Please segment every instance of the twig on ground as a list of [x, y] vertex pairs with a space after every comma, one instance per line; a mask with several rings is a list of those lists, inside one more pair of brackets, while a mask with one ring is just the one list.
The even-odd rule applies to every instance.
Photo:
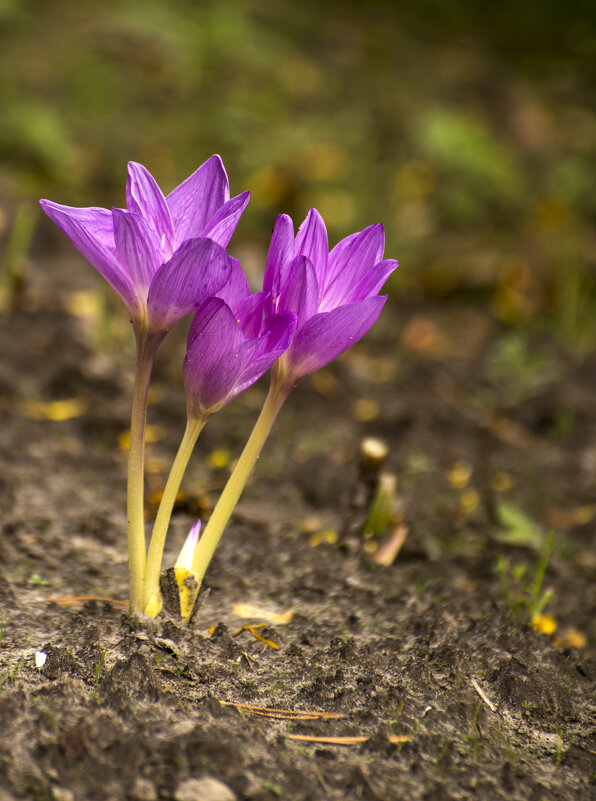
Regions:
[[491, 710], [493, 712], [497, 712], [497, 707], [491, 702], [483, 691], [480, 687], [477, 681], [472, 677], [471, 682], [472, 686], [474, 687], [480, 697], [484, 702]]
[[[289, 734], [287, 739], [304, 742], [344, 745], [356, 745], [366, 742], [371, 738], [368, 736], [321, 736], [309, 735]], [[410, 737], [406, 736], [399, 736], [393, 735], [388, 737], [388, 741], [392, 744], [398, 744], [405, 743], [410, 741]]]
[[220, 700], [219, 703], [223, 706], [234, 706], [240, 711], [248, 711], [259, 715], [279, 718], [280, 716], [284, 719], [343, 719], [344, 715], [340, 713], [306, 710], [286, 710], [259, 706]]

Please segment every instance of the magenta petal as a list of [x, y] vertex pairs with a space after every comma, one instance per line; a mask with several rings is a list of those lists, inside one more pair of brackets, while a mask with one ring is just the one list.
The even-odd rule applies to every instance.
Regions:
[[225, 401], [238, 378], [245, 368], [247, 355], [243, 352], [246, 341], [235, 316], [226, 304], [218, 298], [210, 298], [200, 308], [194, 319], [189, 333], [188, 348], [183, 367], [184, 380], [189, 413], [196, 417], [217, 407]]
[[283, 313], [271, 317], [268, 321], [268, 327], [267, 350], [275, 352], [279, 355], [287, 350], [291, 343], [297, 327], [297, 317], [292, 313]]
[[161, 262], [161, 251], [159, 239], [153, 229], [143, 217], [135, 213], [114, 209], [112, 213], [114, 224], [114, 234], [117, 254], [120, 262], [127, 265], [131, 278], [139, 296], [144, 302], [153, 277]]
[[329, 259], [323, 294], [327, 308], [331, 309], [345, 302], [350, 289], [358, 284], [373, 265], [381, 260], [384, 248], [384, 231], [382, 225], [378, 224], [370, 226], [362, 231], [352, 235], [339, 242], [329, 255]]
[[215, 295], [223, 300], [234, 312], [246, 298], [250, 296], [250, 286], [238, 260], [230, 257], [231, 267], [230, 277], [222, 289], [217, 292]]
[[286, 284], [287, 275], [294, 257], [294, 246], [295, 248], [293, 222], [288, 215], [283, 214], [278, 216], [273, 232], [266, 262], [263, 286], [264, 292], [277, 299], [282, 287]]
[[389, 259], [378, 263], [368, 270], [358, 285], [352, 290], [347, 293], [344, 300], [345, 303], [353, 303], [377, 295], [382, 288], [389, 276], [398, 266], [399, 262], [395, 260]]
[[112, 213], [104, 208], [76, 208], [57, 204], [47, 200], [41, 200], [40, 203], [44, 211], [65, 234], [86, 259], [95, 267], [130, 309], [137, 307], [135, 290], [127, 269], [120, 264], [115, 254], [114, 231]]
[[241, 355], [244, 361], [245, 367], [230, 390], [225, 401], [227, 403], [240, 394], [257, 381], [287, 349], [291, 343], [296, 325], [295, 315], [288, 313], [273, 316], [270, 320], [271, 327], [267, 335], [247, 341], [241, 349]]
[[172, 254], [174, 246], [174, 238], [172, 222], [169, 209], [164, 196], [161, 190], [153, 177], [143, 165], [131, 161], [128, 166], [128, 177], [126, 190], [128, 211], [134, 212], [145, 218], [151, 225], [161, 241], [163, 237], [163, 247], [166, 253]]
[[271, 366], [290, 346], [296, 327], [296, 318], [294, 314], [284, 313], [270, 318], [271, 326], [268, 335], [261, 337], [259, 352], [251, 360], [237, 382], [234, 388], [234, 395], [239, 394], [258, 380]]
[[317, 278], [314, 267], [308, 258], [302, 256], [293, 261], [287, 281], [280, 295], [278, 303], [278, 310], [294, 312], [297, 316], [299, 328], [311, 317], [317, 313], [319, 304], [319, 294]]
[[328, 239], [325, 224], [319, 212], [315, 209], [311, 209], [308, 214], [305, 220], [300, 227], [295, 242], [295, 256], [302, 255], [310, 259], [315, 268], [317, 274], [320, 278], [324, 276], [326, 272], [328, 255]]
[[168, 195], [166, 199], [173, 223], [177, 246], [187, 239], [201, 237], [207, 224], [221, 206], [229, 200], [229, 185], [224, 166], [219, 156], [214, 155], [203, 164], [188, 178]]
[[319, 314], [307, 321], [298, 332], [287, 355], [289, 370], [295, 380], [314, 372], [326, 365], [361, 339], [377, 319], [386, 300], [386, 296], [377, 296], [363, 301], [342, 306], [327, 313]]
[[248, 203], [250, 198], [250, 192], [246, 191], [228, 201], [219, 209], [216, 212], [206, 225], [203, 235], [212, 239], [223, 247], [227, 246], [237, 226], [238, 222]]
[[230, 259], [222, 248], [210, 239], [200, 238], [185, 241], [171, 259], [160, 267], [155, 274], [149, 290], [147, 303], [150, 325], [153, 330], [167, 331], [179, 320], [194, 310], [209, 297], [219, 291], [229, 278], [231, 270]]
[[245, 336], [254, 338], [261, 335], [263, 327], [264, 311], [266, 296], [262, 291], [249, 296], [235, 308], [233, 310]]

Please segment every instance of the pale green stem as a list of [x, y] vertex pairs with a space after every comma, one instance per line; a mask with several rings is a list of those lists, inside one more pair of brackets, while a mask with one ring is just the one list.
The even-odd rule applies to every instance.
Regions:
[[224, 489], [203, 533], [201, 534], [192, 559], [191, 570], [197, 582], [199, 589], [210, 561], [257, 460], [279, 412], [292, 387], [289, 383], [273, 381], [263, 408], [248, 441]]
[[144, 608], [155, 593], [159, 592], [159, 579], [163, 552], [167, 533], [173, 508], [184, 474], [198, 437], [206, 422], [206, 418], [198, 419], [188, 418], [186, 428], [168, 478], [159, 507], [155, 521], [148, 551], [145, 577]]
[[130, 440], [128, 465], [127, 504], [128, 532], [128, 547], [130, 610], [142, 610], [146, 554], [144, 512], [144, 461], [146, 412], [149, 383], [157, 344], [147, 336], [146, 331], [141, 331], [137, 336], [137, 355], [130, 432]]

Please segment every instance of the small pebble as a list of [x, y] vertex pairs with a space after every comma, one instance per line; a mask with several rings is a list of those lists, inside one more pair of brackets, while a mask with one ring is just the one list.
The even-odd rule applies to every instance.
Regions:
[[53, 801], [75, 801], [75, 797], [73, 791], [66, 788], [60, 787], [52, 787], [52, 797]]
[[175, 795], [175, 801], [236, 801], [236, 796], [229, 787], [219, 780], [213, 777], [207, 776], [199, 779], [190, 779], [181, 783], [176, 790]]
[[154, 783], [150, 780], [144, 777], [137, 777], [130, 794], [131, 801], [157, 801], [158, 795], [157, 789]]
[[37, 669], [41, 669], [45, 664], [47, 660], [47, 653], [40, 651], [35, 651], [35, 664]]

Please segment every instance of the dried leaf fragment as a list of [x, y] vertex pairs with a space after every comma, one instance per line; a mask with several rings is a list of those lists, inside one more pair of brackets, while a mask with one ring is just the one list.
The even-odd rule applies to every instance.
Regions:
[[28, 400], [23, 403], [21, 409], [22, 414], [27, 418], [33, 420], [48, 420], [57, 422], [61, 422], [81, 416], [87, 409], [88, 405], [86, 400], [79, 397], [69, 399], [49, 401], [40, 401]]
[[247, 631], [253, 635], [257, 640], [266, 644], [271, 648], [275, 650], [279, 650], [279, 646], [271, 640], [264, 638], [257, 630], [257, 629], [266, 627], [266, 624], [250, 624], [242, 626], [232, 637], [235, 638], [245, 631]]
[[243, 618], [256, 618], [280, 625], [285, 625], [289, 623], [293, 616], [293, 611], [289, 610], [284, 612], [279, 613], [254, 604], [246, 603], [239, 603], [234, 605], [232, 610], [234, 615]]
[[62, 606], [76, 606], [84, 604], [88, 601], [92, 601], [110, 603], [114, 609], [124, 609], [128, 607], [128, 601], [121, 599], [116, 599], [102, 596], [86, 595], [82, 595], [80, 596], [64, 596], [49, 598], [47, 602], [52, 602]]

